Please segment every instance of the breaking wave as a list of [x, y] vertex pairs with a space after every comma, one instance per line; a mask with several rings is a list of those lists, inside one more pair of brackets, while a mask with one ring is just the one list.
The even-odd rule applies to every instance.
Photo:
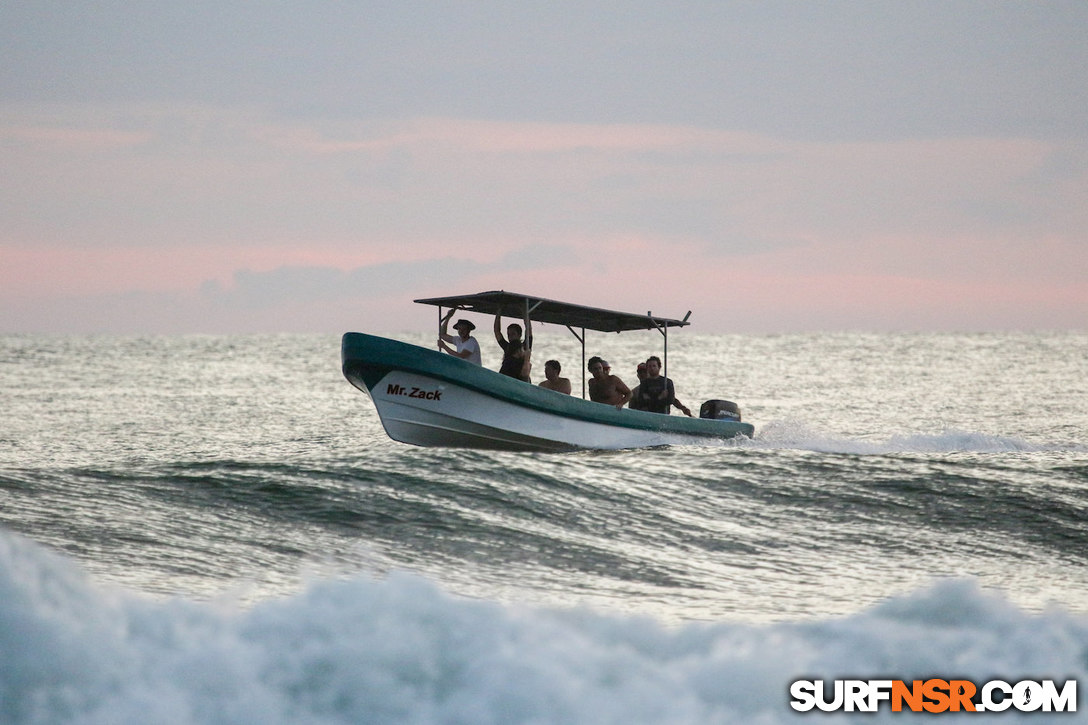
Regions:
[[[795, 720], [788, 703], [789, 682], [796, 679], [886, 676], [905, 679], [953, 675], [970, 679], [1083, 678], [1088, 674], [1088, 621], [1058, 609], [1030, 615], [969, 580], [947, 580], [843, 618], [762, 626], [719, 622], [668, 626], [644, 617], [608, 616], [585, 609], [536, 609], [454, 597], [421, 577], [396, 572], [383, 578], [362, 575], [311, 583], [299, 594], [246, 607], [226, 599], [199, 603], [180, 599], [156, 600], [92, 583], [74, 563], [14, 535], [0, 531], [0, 721], [14, 725], [49, 723], [446, 723], [777, 723]], [[904, 713], [881, 712], [867, 722], [912, 720]], [[1013, 723], [1015, 714], [993, 719]]]

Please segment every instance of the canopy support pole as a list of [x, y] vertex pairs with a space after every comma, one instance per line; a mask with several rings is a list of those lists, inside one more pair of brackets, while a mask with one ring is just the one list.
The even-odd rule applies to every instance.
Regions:
[[[646, 312], [646, 319], [634, 313], [624, 313], [563, 303], [536, 297], [504, 292], [500, 291], [440, 298], [418, 299], [414, 302], [438, 306], [440, 332], [444, 309], [461, 310], [481, 314], [502, 314], [505, 307], [523, 306], [525, 320], [531, 319], [534, 313], [541, 314], [537, 321], [546, 324], [563, 324], [578, 340], [581, 346], [582, 398], [587, 398], [586, 341], [586, 329], [593, 329], [605, 332], [617, 332], [640, 329], [657, 329], [663, 336], [663, 375], [668, 376], [668, 326], [687, 326], [691, 311], [686, 314], [682, 320], [655, 318], [651, 312]], [[580, 332], [573, 326], [581, 321]]]
[[[663, 336], [663, 351], [662, 376], [668, 378], [668, 324], [664, 324], [660, 323], [652, 316], [652, 312], [648, 311], [646, 316], [650, 319], [651, 326], [658, 330]], [[681, 322], [681, 325], [686, 324], [692, 313], [689, 310]]]
[[651, 326], [663, 335], [663, 347], [662, 376], [667, 378], [668, 364], [668, 325], [659, 323], [652, 315], [652, 311], [648, 311], [647, 316], [650, 321]]
[[581, 364], [582, 392], [582, 398], [586, 399], [586, 377], [585, 336], [585, 327], [581, 328], [581, 335], [573, 328], [569, 325], [566, 325], [567, 328], [581, 344]]

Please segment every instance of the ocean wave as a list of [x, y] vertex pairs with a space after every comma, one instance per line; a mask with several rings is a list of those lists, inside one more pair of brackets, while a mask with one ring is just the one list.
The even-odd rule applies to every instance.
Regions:
[[[611, 615], [586, 609], [539, 609], [453, 597], [419, 576], [395, 573], [383, 578], [362, 575], [310, 582], [301, 593], [245, 607], [227, 600], [200, 603], [179, 599], [157, 601], [93, 583], [75, 564], [17, 536], [0, 531], [0, 721], [14, 725], [45, 723], [516, 723], [775, 723], [796, 721], [788, 703], [789, 682], [798, 678], [891, 677], [907, 679], [945, 675], [971, 679], [1084, 678], [1088, 673], [1088, 622], [1060, 609], [1030, 615], [969, 580], [944, 581], [846, 617], [762, 626], [721, 622], [667, 626], [649, 618]], [[913, 720], [904, 713], [881, 712], [867, 722]], [[1016, 722], [1008, 712], [997, 722]]]

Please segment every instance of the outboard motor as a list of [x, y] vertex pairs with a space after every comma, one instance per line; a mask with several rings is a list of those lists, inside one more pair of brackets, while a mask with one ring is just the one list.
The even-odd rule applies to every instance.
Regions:
[[708, 400], [701, 404], [699, 415], [700, 418], [735, 421], [741, 421], [741, 412], [738, 406], [733, 402], [725, 400]]

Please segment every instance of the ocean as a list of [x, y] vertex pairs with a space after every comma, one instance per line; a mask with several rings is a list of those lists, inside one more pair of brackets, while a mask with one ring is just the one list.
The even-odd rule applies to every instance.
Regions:
[[[0, 723], [664, 723], [897, 722], [933, 719], [883, 706], [871, 714], [799, 712], [791, 707], [793, 681], [966, 679], [974, 683], [1088, 679], [1088, 333], [698, 335], [682, 331], [668, 337], [668, 373], [686, 405], [723, 397], [739, 403], [756, 436], [709, 446], [560, 454], [527, 454], [414, 448], [387, 439], [370, 401], [342, 378], [336, 335], [168, 336], [0, 336]], [[601, 354], [631, 384], [636, 361], [662, 352], [659, 334], [590, 335], [586, 355]], [[537, 358], [559, 358], [578, 392], [581, 350], [564, 328], [535, 329]], [[943, 713], [949, 722], [1086, 722], [1086, 703], [1075, 712]], [[478, 333], [488, 367], [500, 361], [492, 340]], [[393, 335], [432, 348], [434, 332]]]

